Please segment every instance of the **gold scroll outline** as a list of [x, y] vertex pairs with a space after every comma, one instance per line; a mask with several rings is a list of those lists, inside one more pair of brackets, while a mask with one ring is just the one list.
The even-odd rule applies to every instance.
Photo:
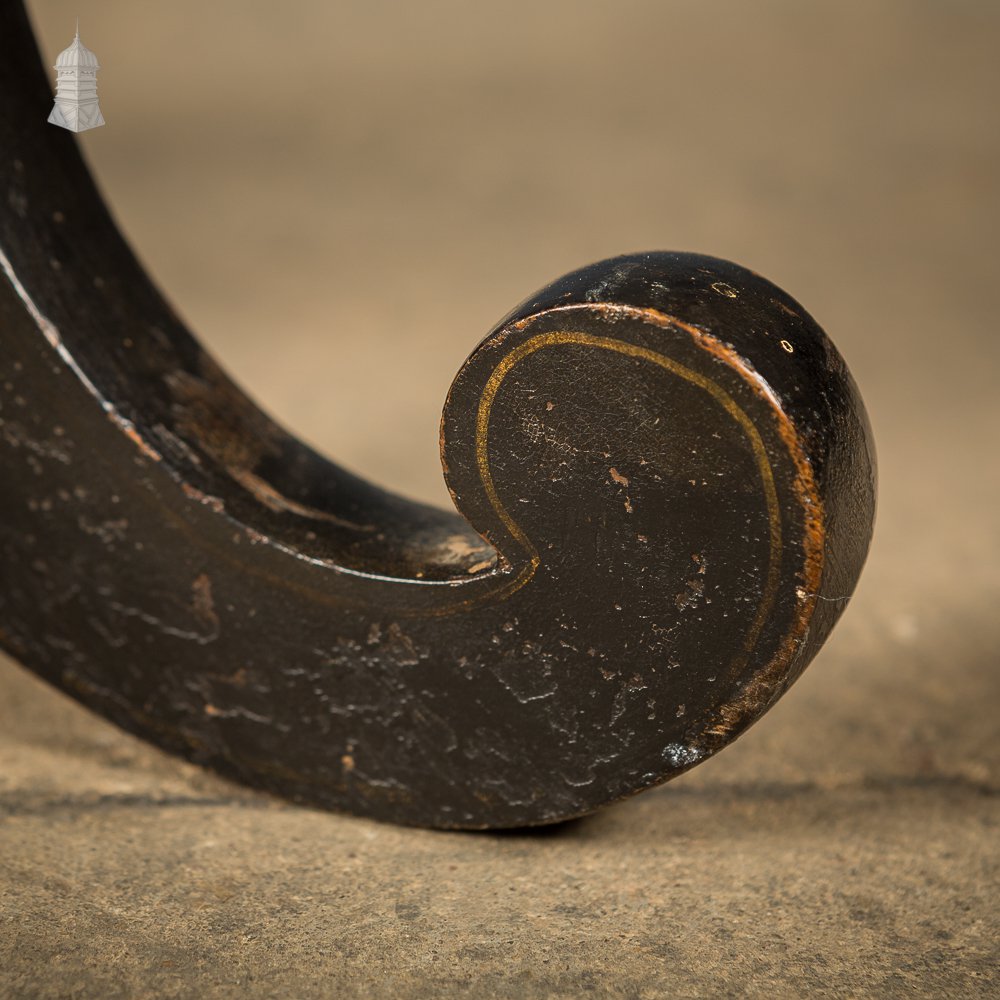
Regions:
[[555, 331], [536, 335], [520, 344], [499, 362], [487, 381], [478, 407], [476, 427], [476, 457], [479, 474], [489, 502], [508, 531], [529, 556], [529, 561], [511, 582], [493, 594], [494, 598], [505, 598], [529, 582], [536, 572], [541, 560], [536, 548], [502, 503], [493, 482], [488, 455], [489, 426], [493, 403], [504, 379], [518, 363], [543, 348], [565, 345], [593, 347], [648, 361], [706, 391], [739, 425], [747, 437], [760, 473], [768, 512], [770, 543], [768, 571], [763, 596], [740, 652], [729, 669], [733, 673], [742, 667], [756, 643], [773, 606], [779, 584], [782, 547], [781, 519], [772, 467], [758, 430], [746, 413], [721, 386], [711, 379], [654, 350], [610, 338], [574, 331]]

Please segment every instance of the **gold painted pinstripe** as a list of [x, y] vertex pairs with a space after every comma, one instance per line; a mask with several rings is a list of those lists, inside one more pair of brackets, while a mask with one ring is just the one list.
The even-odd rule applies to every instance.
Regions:
[[707, 392], [739, 426], [748, 439], [759, 471], [768, 513], [770, 541], [768, 570], [762, 599], [737, 657], [730, 669], [734, 672], [743, 665], [757, 641], [774, 603], [779, 583], [782, 548], [781, 519], [772, 467], [759, 432], [747, 414], [720, 385], [711, 379], [654, 350], [611, 338], [570, 331], [556, 331], [536, 335], [518, 346], [501, 360], [487, 380], [477, 412], [475, 448], [478, 471], [488, 499], [503, 524], [529, 557], [529, 561], [509, 584], [493, 597], [506, 597], [522, 587], [533, 577], [541, 561], [537, 549], [500, 500], [493, 482], [488, 455], [490, 418], [495, 399], [504, 380], [521, 361], [538, 351], [546, 348], [569, 345], [592, 347], [647, 361]]

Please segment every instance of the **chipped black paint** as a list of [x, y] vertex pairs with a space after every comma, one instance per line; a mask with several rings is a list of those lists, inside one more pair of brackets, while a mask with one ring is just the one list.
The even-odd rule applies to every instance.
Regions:
[[695, 255], [649, 254], [606, 261], [563, 278], [518, 308], [472, 353], [449, 394], [441, 429], [446, 478], [464, 518], [394, 497], [333, 466], [272, 423], [208, 359], [152, 287], [111, 223], [68, 133], [47, 127], [36, 111], [48, 93], [23, 12], [8, 4], [0, 15], [0, 242], [6, 275], [0, 283], [0, 640], [25, 665], [125, 728], [226, 774], [292, 798], [400, 822], [447, 827], [512, 826], [561, 820], [665, 780], [716, 752], [765, 711], [812, 658], [847, 601], [865, 558], [874, 513], [874, 461], [864, 409], [839, 354], [799, 305], [768, 282], [734, 264]]

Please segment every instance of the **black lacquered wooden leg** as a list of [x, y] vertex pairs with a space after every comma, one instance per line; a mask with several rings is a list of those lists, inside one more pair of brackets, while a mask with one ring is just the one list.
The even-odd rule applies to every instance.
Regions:
[[123, 242], [85, 170], [72, 134], [45, 124], [50, 93], [23, 10], [8, 3], [0, 20], [0, 640], [23, 664], [128, 730], [223, 773], [294, 799], [404, 823], [445, 827], [506, 827], [563, 820], [673, 777], [727, 745], [775, 701], [815, 655], [852, 593], [867, 551], [875, 506], [875, 461], [864, 407], [841, 357], [803, 307], [768, 281], [735, 264], [692, 254], [654, 253], [607, 260], [564, 277], [521, 304], [478, 345], [454, 381], [442, 421], [442, 460], [458, 513], [441, 511], [380, 490], [330, 463], [276, 425], [233, 384], [178, 321]]

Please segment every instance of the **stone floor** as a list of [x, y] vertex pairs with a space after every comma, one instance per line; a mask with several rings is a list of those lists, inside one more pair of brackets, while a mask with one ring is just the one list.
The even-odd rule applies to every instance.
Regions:
[[[126, 231], [204, 340], [275, 414], [346, 464], [409, 494], [446, 504], [436, 462], [436, 422], [449, 380], [479, 335], [531, 289], [588, 260], [640, 248], [695, 249], [737, 259], [776, 280], [811, 309], [847, 356], [868, 402], [879, 448], [882, 486], [876, 544], [854, 601], [823, 653], [787, 697], [739, 743], [674, 783], [574, 824], [532, 834], [441, 835], [292, 807], [226, 783], [125, 736], [6, 661], [0, 663], [0, 997], [15, 997], [819, 997], [1000, 996], [1000, 615], [1000, 392], [996, 325], [1000, 64], [1000, 6], [986, 2], [737, 0], [510, 3], [493, 10], [452, 0], [291, 7], [250, 0], [191, 6], [107, 1], [82, 14], [81, 36], [101, 57], [100, 93], [107, 126], [81, 139]], [[61, 0], [31, 2], [47, 62], [70, 41], [78, 5]], [[259, 59], [269, 63], [266, 80], [246, 89]]]

